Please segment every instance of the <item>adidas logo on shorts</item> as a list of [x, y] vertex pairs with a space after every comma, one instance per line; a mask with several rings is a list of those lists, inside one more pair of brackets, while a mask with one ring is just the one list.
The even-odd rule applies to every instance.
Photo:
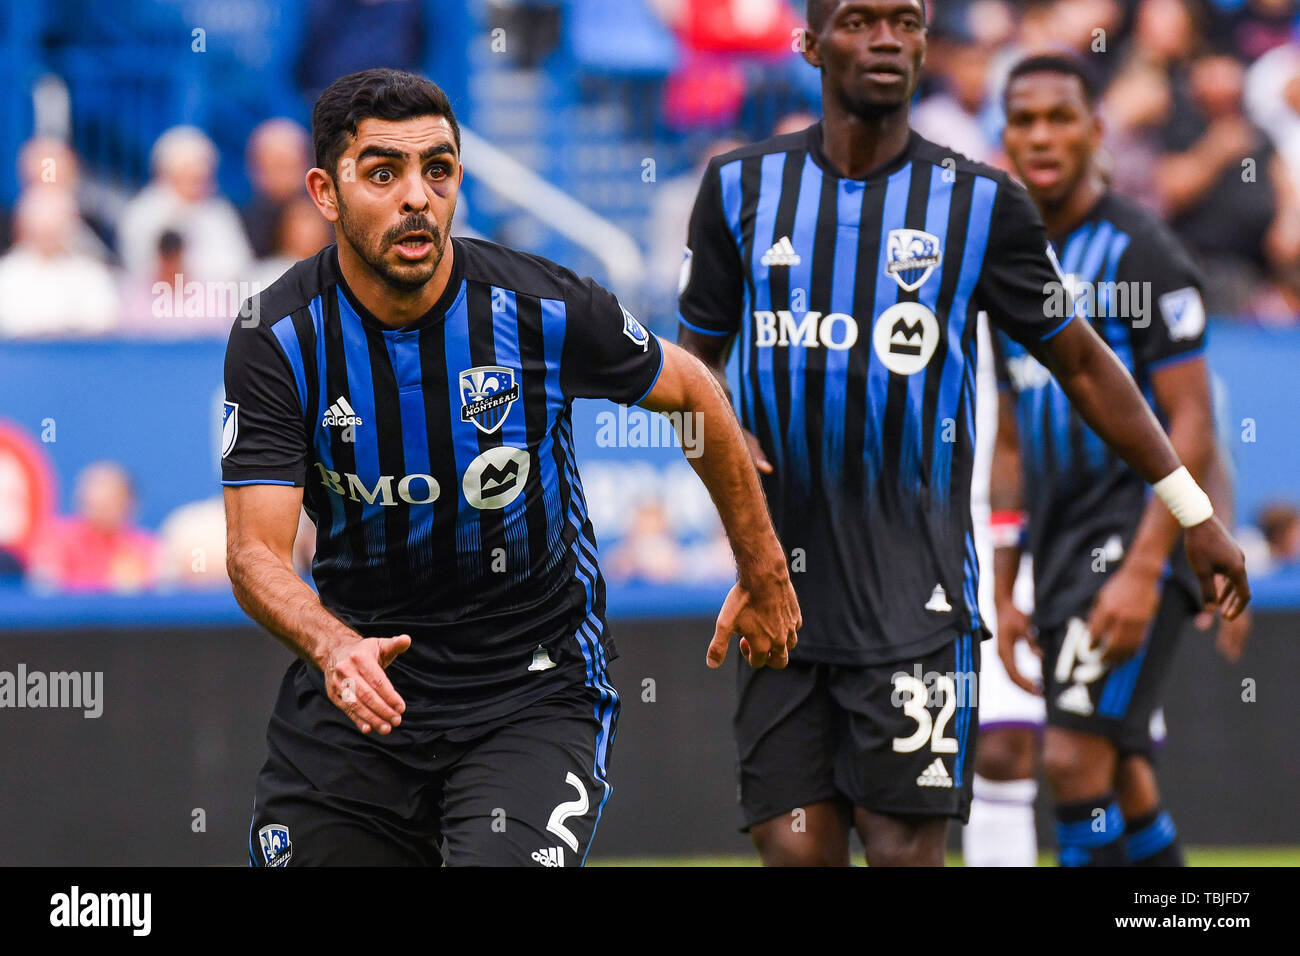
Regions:
[[563, 847], [551, 847], [537, 850], [531, 854], [531, 858], [536, 862], [542, 866], [549, 867], [564, 867], [564, 852]]
[[916, 785], [924, 787], [952, 788], [954, 784], [941, 759], [936, 758], [923, 772], [916, 780]]

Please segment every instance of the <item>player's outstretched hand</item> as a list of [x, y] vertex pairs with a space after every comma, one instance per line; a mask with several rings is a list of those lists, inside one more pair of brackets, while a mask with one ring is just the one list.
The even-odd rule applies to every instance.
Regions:
[[386, 638], [365, 638], [335, 647], [327, 657], [323, 667], [326, 689], [330, 700], [352, 720], [364, 735], [376, 727], [380, 734], [387, 734], [399, 724], [406, 704], [383, 672], [396, 657], [411, 646], [411, 637], [405, 634]]
[[741, 583], [735, 584], [728, 594], [717, 620], [714, 637], [708, 648], [706, 663], [711, 668], [719, 668], [726, 658], [731, 635], [740, 634], [740, 652], [753, 669], [768, 666], [781, 670], [788, 664], [789, 652], [797, 645], [797, 631], [802, 625], [801, 611], [787, 573], [781, 573], [750, 589]]
[[1007, 603], [998, 607], [997, 612], [998, 631], [997, 636], [997, 649], [1007, 674], [1015, 684], [1030, 693], [1041, 696], [1042, 690], [1035, 682], [1020, 672], [1015, 659], [1015, 645], [1023, 639], [1041, 659], [1042, 654], [1028, 617], [1013, 604]]
[[1205, 608], [1208, 612], [1217, 608], [1225, 620], [1231, 621], [1237, 618], [1248, 604], [1251, 594], [1247, 578], [1243, 553], [1217, 517], [1213, 515], [1205, 521], [1185, 530], [1184, 541], [1189, 562], [1199, 581]]
[[1087, 624], [1093, 646], [1102, 648], [1102, 661], [1109, 666], [1132, 657], [1139, 649], [1157, 612], [1160, 600], [1160, 569], [1143, 569], [1125, 563], [1121, 565], [1099, 591]]

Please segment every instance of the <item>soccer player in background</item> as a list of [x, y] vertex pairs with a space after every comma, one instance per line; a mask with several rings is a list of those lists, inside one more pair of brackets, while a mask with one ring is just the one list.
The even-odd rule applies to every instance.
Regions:
[[749, 439], [806, 622], [788, 668], [741, 673], [734, 726], [738, 748], [741, 818], [766, 864], [847, 864], [850, 828], [859, 832], [869, 864], [942, 864], [948, 818], [967, 818], [976, 727], [974, 685], [985, 628], [977, 607], [978, 576], [970, 512], [978, 313], [1050, 368], [1080, 415], [1189, 526], [1184, 540], [1205, 600], [1234, 618], [1249, 598], [1241, 554], [1175, 452], [1125, 368], [1086, 321], [1078, 321], [1029, 195], [1005, 174], [934, 145], [909, 129], [909, 109], [926, 51], [925, 11], [918, 0], [809, 0], [804, 58], [821, 72], [823, 120], [809, 128], [727, 153], [709, 162], [693, 211], [682, 275], [679, 341], [724, 380], [727, 355], [739, 337], [741, 393], [733, 400]]
[[[1182, 528], [1146, 484], [1071, 407], [1061, 384], [1022, 344], [998, 334], [999, 378], [1004, 387], [992, 488], [994, 507], [1011, 516], [998, 524], [1012, 528], [1022, 506], [1034, 575], [1034, 624], [1041, 653], [1047, 727], [1043, 740], [1043, 766], [1056, 806], [1056, 827], [1061, 865], [1180, 865], [1183, 859], [1172, 820], [1159, 804], [1149, 727], [1178, 641], [1202, 607], [1196, 575], [1179, 547]], [[1203, 482], [1216, 459], [1215, 423], [1204, 349], [1205, 316], [1197, 273], [1178, 241], [1154, 215], [1107, 188], [1100, 161], [1102, 126], [1096, 111], [1096, 84], [1084, 63], [1063, 54], [1030, 55], [1011, 69], [1004, 92], [1006, 153], [1040, 211], [1082, 318], [1106, 341], [1156, 411], [1179, 458]], [[995, 557], [998, 647], [1005, 671], [1023, 690], [1037, 690], [1016, 661], [1017, 641], [1031, 639], [1031, 623], [1012, 598], [1022, 550], [1015, 534], [1004, 535]], [[977, 770], [990, 797], [1011, 800], [1033, 772], [1033, 740], [1002, 727], [981, 738]]]
[[[393, 70], [370, 70], [342, 77], [321, 94], [312, 113], [315, 162], [306, 183], [318, 210], [333, 225], [336, 243], [294, 266], [255, 301], [254, 320], [236, 320], [227, 350], [223, 461], [230, 575], [239, 604], [299, 656], [284, 676], [268, 730], [268, 757], [258, 777], [248, 848], [251, 864], [579, 864], [584, 860], [610, 789], [606, 771], [620, 703], [606, 670], [616, 651], [606, 629], [604, 585], [574, 455], [570, 403], [591, 396], [698, 416], [707, 439], [693, 464], [714, 498], [736, 554], [739, 577], [719, 616], [707, 663], [720, 666], [734, 632], [751, 667], [784, 666], [800, 622], [796, 600], [739, 427], [712, 375], [680, 348], [659, 342], [601, 286], [540, 257], [449, 235], [462, 175], [459, 128], [443, 91], [422, 77]], [[315, 593], [293, 571], [292, 548], [302, 505], [316, 526]]]

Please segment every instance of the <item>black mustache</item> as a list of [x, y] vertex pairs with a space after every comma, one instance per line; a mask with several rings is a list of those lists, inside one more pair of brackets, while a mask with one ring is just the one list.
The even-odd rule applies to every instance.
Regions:
[[437, 226], [422, 220], [405, 223], [400, 227], [390, 232], [386, 237], [389, 242], [395, 242], [403, 236], [417, 232], [427, 232], [434, 243], [438, 243], [440, 239], [440, 232]]

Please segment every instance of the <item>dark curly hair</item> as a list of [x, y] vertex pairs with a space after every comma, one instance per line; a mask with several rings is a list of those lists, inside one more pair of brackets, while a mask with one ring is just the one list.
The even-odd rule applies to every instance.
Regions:
[[336, 80], [320, 94], [313, 108], [312, 131], [315, 165], [334, 176], [339, 159], [346, 150], [350, 138], [355, 137], [359, 122], [368, 118], [399, 120], [422, 116], [441, 116], [446, 118], [453, 132], [457, 153], [461, 147], [460, 129], [447, 96], [441, 88], [422, 76], [394, 69], [378, 68], [348, 74]]

